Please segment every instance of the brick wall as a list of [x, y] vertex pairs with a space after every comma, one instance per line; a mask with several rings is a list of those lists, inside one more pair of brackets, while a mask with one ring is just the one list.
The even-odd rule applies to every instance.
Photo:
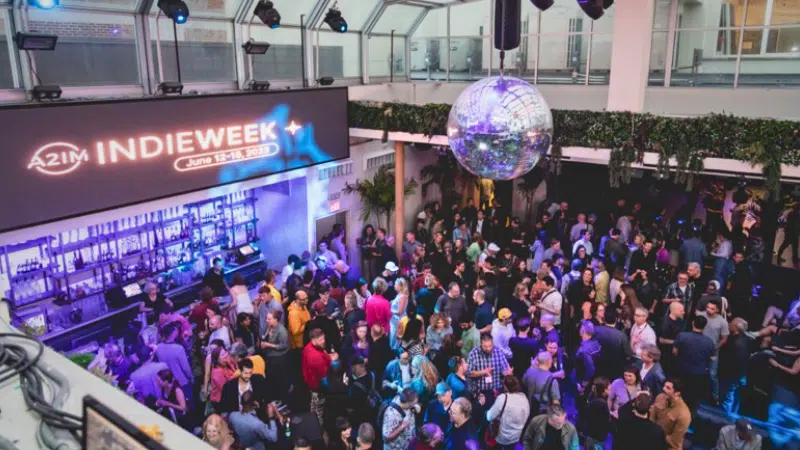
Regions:
[[52, 34], [62, 37], [80, 37], [110, 39], [125, 39], [129, 40], [134, 38], [134, 27], [130, 24], [100, 24], [69, 22], [37, 21], [29, 21], [29, 29], [43, 33]]
[[228, 34], [226, 30], [207, 29], [199, 28], [186, 28], [183, 32], [184, 40], [194, 42], [203, 42], [226, 43], [228, 42]]
[[194, 8], [205, 11], [210, 12], [223, 12], [225, 9], [225, 0], [190, 0], [186, 1], [188, 8], [189, 6], [190, 11]]

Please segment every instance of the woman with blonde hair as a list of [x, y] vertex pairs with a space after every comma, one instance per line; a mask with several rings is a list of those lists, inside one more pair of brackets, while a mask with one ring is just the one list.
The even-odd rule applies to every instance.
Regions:
[[218, 450], [230, 450], [234, 444], [234, 440], [226, 422], [219, 414], [211, 414], [206, 420], [203, 425], [203, 441], [208, 443], [214, 448]]
[[408, 301], [409, 291], [407, 281], [403, 278], [398, 278], [394, 283], [394, 287], [397, 293], [396, 297], [391, 303], [391, 309], [392, 315], [390, 321], [390, 344], [392, 349], [396, 349], [399, 344], [397, 336], [398, 325], [403, 318], [406, 317], [406, 312]]
[[437, 352], [442, 349], [444, 338], [448, 335], [453, 334], [453, 330], [451, 326], [448, 322], [447, 316], [442, 313], [434, 313], [430, 319], [426, 334], [426, 343], [431, 351]]
[[417, 393], [419, 400], [419, 404], [424, 406], [435, 397], [435, 388], [440, 379], [438, 371], [431, 361], [425, 355], [417, 355], [412, 358], [410, 372], [411, 370], [412, 380], [408, 386]]
[[441, 288], [437, 279], [433, 274], [426, 274], [423, 279], [424, 283], [423, 287], [417, 290], [415, 297], [417, 304], [416, 313], [422, 315], [424, 323], [427, 323], [434, 312], [436, 303], [444, 292]]

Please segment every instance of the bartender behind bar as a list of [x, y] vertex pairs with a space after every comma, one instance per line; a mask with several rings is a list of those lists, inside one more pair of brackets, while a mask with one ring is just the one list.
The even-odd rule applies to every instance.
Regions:
[[219, 257], [215, 257], [212, 261], [212, 267], [208, 270], [204, 276], [203, 281], [204, 284], [212, 289], [215, 297], [223, 297], [229, 295], [229, 288], [224, 278], [223, 270], [224, 266], [223, 258]]

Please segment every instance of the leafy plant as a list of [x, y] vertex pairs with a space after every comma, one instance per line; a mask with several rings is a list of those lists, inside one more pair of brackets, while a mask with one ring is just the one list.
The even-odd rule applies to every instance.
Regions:
[[[555, 154], [557, 148], [566, 147], [608, 148], [613, 149], [609, 179], [616, 183], [628, 180], [630, 164], [638, 160], [646, 150], [659, 153], [659, 174], [665, 177], [672, 176], [674, 181], [692, 186], [694, 175], [701, 171], [704, 157], [728, 158], [762, 165], [768, 186], [780, 186], [780, 163], [800, 166], [800, 123], [769, 119], [753, 119], [717, 114], [693, 118], [676, 118], [624, 112], [605, 112], [574, 110], [553, 110], [554, 130], [551, 160], [560, 160]], [[441, 104], [414, 105], [397, 103], [373, 103], [351, 102], [349, 108], [350, 126], [356, 128], [396, 131], [428, 135], [446, 135], [447, 121], [451, 105]], [[676, 167], [668, 167], [670, 159], [676, 160]], [[751, 148], [758, 143], [763, 146], [763, 150]]]
[[541, 167], [537, 167], [526, 174], [522, 176], [519, 182], [515, 187], [515, 191], [522, 197], [526, 205], [525, 222], [529, 222], [532, 221], [534, 200], [537, 189], [545, 178], [547, 172], [548, 171]]
[[449, 150], [440, 153], [436, 163], [423, 167], [420, 173], [421, 183], [421, 191], [424, 198], [427, 198], [428, 191], [432, 185], [438, 186], [441, 192], [443, 204], [459, 203], [461, 193], [471, 189], [480, 187], [479, 178], [462, 167]]
[[[361, 180], [357, 179], [354, 183], [346, 183], [342, 192], [346, 194], [358, 194], [361, 200], [361, 221], [367, 224], [374, 215], [380, 227], [381, 219], [385, 216], [387, 229], [389, 227], [391, 214], [395, 209], [395, 174], [393, 165], [384, 165], [378, 168], [372, 179]], [[418, 186], [417, 180], [412, 178], [405, 181], [404, 198], [413, 194]]]
[[95, 359], [95, 355], [88, 353], [81, 353], [77, 354], [71, 355], [67, 357], [74, 363], [85, 369], [89, 366], [89, 364]]

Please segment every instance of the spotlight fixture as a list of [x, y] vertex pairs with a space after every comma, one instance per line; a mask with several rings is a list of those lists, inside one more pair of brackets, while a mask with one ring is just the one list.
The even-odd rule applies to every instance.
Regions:
[[268, 0], [261, 0], [256, 7], [254, 13], [263, 23], [272, 29], [276, 29], [280, 27], [281, 16], [274, 6], [273, 2]]
[[29, 4], [38, 8], [43, 9], [52, 9], [60, 5], [60, 0], [30, 0]]
[[270, 87], [270, 83], [267, 81], [261, 81], [251, 80], [245, 87], [245, 91], [257, 92], [261, 92], [268, 91]]
[[614, 3], [614, 0], [603, 0], [603, 8], [606, 9], [610, 8]]
[[26, 33], [17, 32], [15, 36], [15, 42], [19, 50], [33, 50], [52, 51], [55, 49], [58, 38], [58, 36], [31, 32]]
[[603, 16], [604, 12], [603, 4], [604, 0], [578, 0], [578, 4], [587, 16], [594, 20], [598, 20], [599, 18]]
[[33, 87], [31, 91], [32, 98], [37, 101], [48, 100], [56, 100], [60, 98], [62, 94], [62, 90], [59, 86], [55, 85], [38, 85]]
[[182, 83], [178, 82], [166, 81], [168, 82], [163, 82], [158, 85], [158, 92], [165, 96], [170, 95], [182, 95], [183, 87], [184, 87]]
[[266, 42], [256, 42], [251, 39], [251, 40], [247, 42], [242, 46], [246, 54], [251, 55], [256, 55], [254, 54], [262, 55], [266, 53], [271, 45]]
[[329, 86], [333, 84], [334, 82], [334, 78], [329, 76], [324, 76], [326, 77], [323, 77], [318, 80], [318, 84], [322, 86]]
[[157, 6], [168, 18], [179, 24], [184, 24], [188, 20], [189, 14], [189, 9], [185, 2], [181, 0], [159, 0]]
[[542, 11], [544, 11], [548, 9], [554, 4], [554, 0], [531, 0], [532, 4], [537, 8]]
[[334, 31], [341, 33], [347, 32], [348, 26], [340, 11], [334, 7], [331, 7], [328, 11], [323, 21]]

